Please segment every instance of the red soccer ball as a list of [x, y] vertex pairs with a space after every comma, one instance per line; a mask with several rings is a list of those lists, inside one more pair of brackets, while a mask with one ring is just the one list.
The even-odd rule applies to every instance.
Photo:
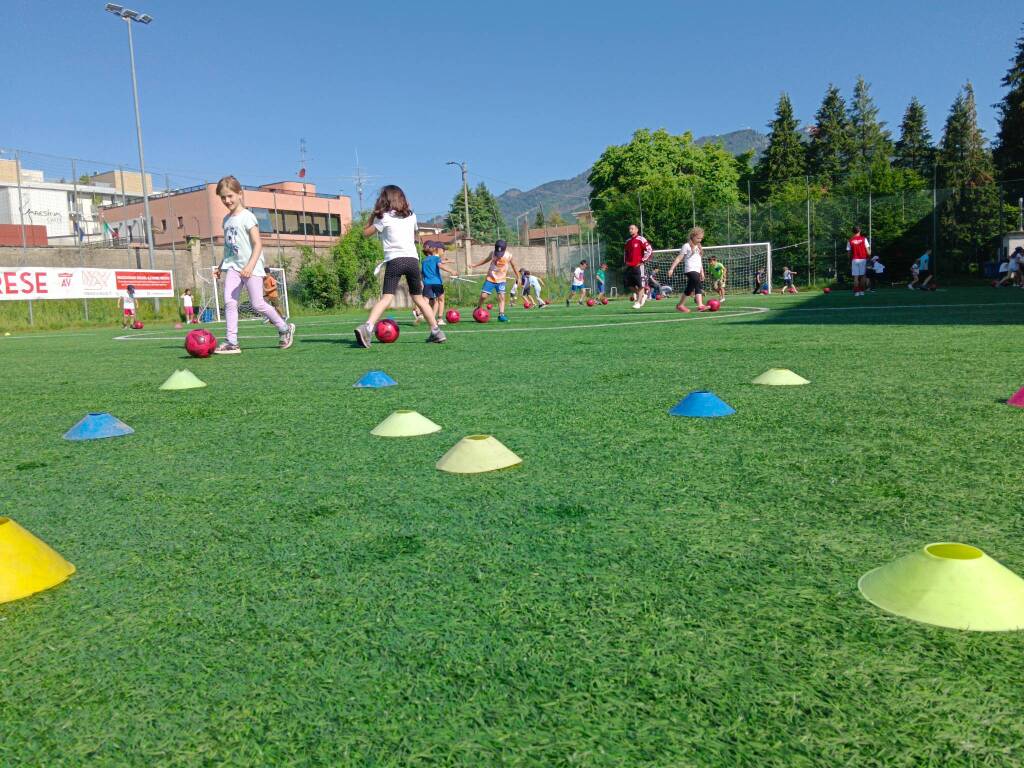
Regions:
[[532, 308], [533, 304], [532, 303], [528, 301], [524, 301], [523, 305], [523, 309], [527, 310], [531, 308]]
[[708, 309], [713, 312], [717, 312], [720, 308], [720, 301], [713, 299], [708, 302]]
[[938, 290], [938, 284], [933, 282], [929, 285], [929, 289], [930, 291], [934, 291]]
[[768, 295], [769, 293], [770, 292], [766, 289], [762, 289], [761, 292], [762, 295]]
[[827, 294], [831, 293], [831, 288], [827, 286], [823, 288], [823, 291], [826, 295]]
[[655, 295], [655, 299], [658, 301], [662, 300], [663, 296], [659, 293]]
[[999, 283], [995, 280], [992, 281], [992, 286], [993, 288], [997, 288]]
[[136, 321], [130, 326], [134, 329], [138, 330], [143, 329], [144, 326], [142, 322], [138, 321]]
[[488, 303], [487, 305], [486, 303], [486, 309], [489, 310], [493, 309], [493, 305], [492, 303]]
[[606, 305], [610, 302], [609, 301], [607, 297], [603, 297], [601, 300], [602, 305]]
[[472, 315], [474, 320], [478, 323], [487, 323], [491, 317], [489, 313], [486, 309], [478, 308], [474, 310]]
[[393, 343], [399, 338], [399, 328], [395, 321], [388, 319], [384, 319], [377, 323], [374, 330], [377, 340], [383, 343]]
[[189, 355], [199, 358], [206, 358], [211, 354], [216, 346], [217, 341], [213, 334], [203, 329], [196, 329], [188, 333], [185, 340], [185, 348]]
[[589, 307], [594, 307], [596, 303], [595, 299], [591, 298], [587, 299], [586, 304]]
[[456, 309], [452, 309], [447, 311], [445, 317], [447, 322], [454, 324], [459, 322], [461, 318], [459, 313]]

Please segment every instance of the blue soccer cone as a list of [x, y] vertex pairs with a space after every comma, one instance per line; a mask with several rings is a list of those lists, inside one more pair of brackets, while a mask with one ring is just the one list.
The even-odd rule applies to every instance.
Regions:
[[690, 393], [669, 411], [670, 415], [679, 416], [705, 418], [728, 416], [734, 414], [736, 411], [713, 393], [706, 391], [695, 391]]
[[63, 435], [64, 439], [75, 441], [89, 440], [121, 436], [134, 433], [133, 429], [109, 413], [98, 412], [88, 414]]
[[357, 381], [354, 387], [359, 388], [378, 388], [394, 386], [398, 383], [389, 376], [389, 375], [382, 371], [370, 371]]

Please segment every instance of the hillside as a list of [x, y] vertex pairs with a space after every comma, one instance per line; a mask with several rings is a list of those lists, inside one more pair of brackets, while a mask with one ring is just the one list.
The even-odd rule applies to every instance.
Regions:
[[[499, 208], [510, 226], [515, 226], [516, 217], [528, 210], [531, 223], [535, 217], [539, 207], [547, 214], [557, 210], [568, 221], [572, 220], [571, 213], [588, 207], [590, 187], [587, 181], [588, 169], [572, 178], [547, 182], [525, 191], [515, 188], [510, 188], [497, 197]], [[726, 150], [733, 154], [739, 154], [753, 148], [758, 158], [767, 145], [768, 136], [753, 129], [745, 129], [725, 134], [701, 137], [695, 140], [695, 144], [702, 145], [714, 142], [721, 142]]]

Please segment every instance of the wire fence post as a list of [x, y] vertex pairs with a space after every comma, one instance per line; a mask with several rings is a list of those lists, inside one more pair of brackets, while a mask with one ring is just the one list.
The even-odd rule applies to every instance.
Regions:
[[[22, 185], [21, 162], [21, 152], [16, 150], [15, 155], [16, 174], [18, 197], [19, 215], [21, 235], [21, 245], [22, 253], [20, 266], [26, 266], [27, 256], [27, 242], [24, 217], [24, 207]], [[29, 299], [28, 306], [29, 325], [34, 325], [34, 319], [33, 302]]]
[[[77, 242], [77, 247], [80, 265], [84, 270], [85, 264], [82, 246], [82, 240], [84, 236], [84, 218], [81, 213], [78, 195], [78, 179], [76, 161], [72, 157], [71, 162], [71, 171], [73, 187], [73, 210], [71, 215], [73, 224], [73, 232]], [[84, 320], [89, 321], [89, 312], [88, 299], [83, 297], [83, 304]]]

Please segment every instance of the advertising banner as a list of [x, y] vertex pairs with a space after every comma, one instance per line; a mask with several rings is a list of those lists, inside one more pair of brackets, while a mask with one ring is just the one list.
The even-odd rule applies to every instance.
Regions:
[[31, 267], [0, 267], [0, 300], [93, 299], [116, 299], [127, 294], [128, 285], [134, 286], [136, 298], [169, 298], [175, 296], [171, 271], [118, 269]]

